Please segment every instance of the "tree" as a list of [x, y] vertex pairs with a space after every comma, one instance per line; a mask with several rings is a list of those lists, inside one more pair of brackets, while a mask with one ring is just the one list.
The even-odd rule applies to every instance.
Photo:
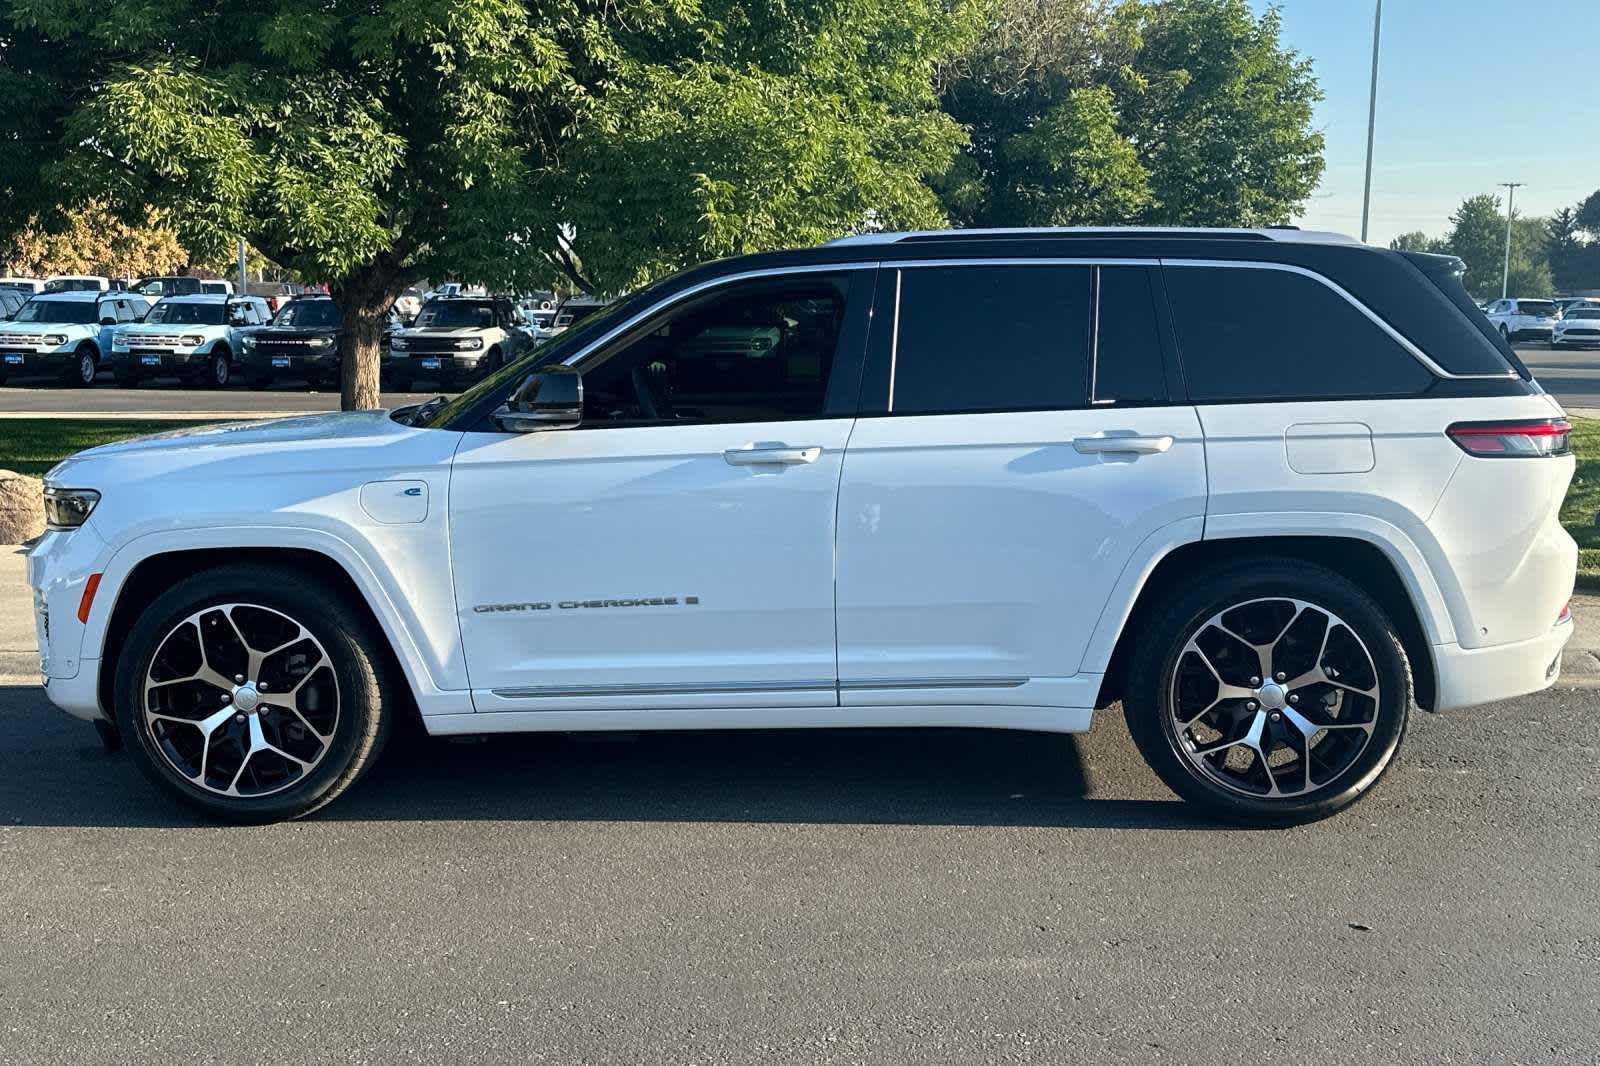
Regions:
[[1125, 0], [1113, 8], [1087, 0], [998, 0], [974, 47], [948, 70], [942, 96], [945, 109], [971, 132], [970, 144], [936, 186], [949, 213], [960, 224], [987, 226], [1134, 222], [1199, 225], [1259, 225], [1286, 221], [1304, 203], [1322, 174], [1322, 138], [1311, 126], [1313, 104], [1321, 95], [1308, 62], [1279, 46], [1277, 12], [1256, 18], [1244, 0]]
[[1600, 238], [1600, 190], [1596, 190], [1582, 201], [1576, 209], [1575, 222], [1578, 228], [1585, 231], [1596, 238]]
[[35, 276], [55, 274], [97, 274], [112, 277], [132, 277], [171, 272], [187, 261], [188, 255], [173, 230], [150, 215], [137, 224], [129, 224], [109, 211], [104, 203], [92, 202], [74, 211], [52, 214], [49, 224], [35, 217], [0, 250], [0, 259], [7, 272]]
[[1505, 220], [1500, 208], [1500, 199], [1491, 193], [1469, 197], [1450, 217], [1452, 227], [1444, 243], [1450, 254], [1460, 257], [1467, 266], [1463, 282], [1470, 294], [1481, 298], [1500, 295], [1504, 257]]
[[1392, 250], [1431, 253], [1443, 252], [1443, 244], [1439, 240], [1429, 237], [1421, 231], [1412, 231], [1398, 236], [1391, 241], [1389, 246]]
[[[412, 0], [393, 4], [332, 0], [311, 6], [249, 0], [222, 6], [186, 0], [128, 10], [79, 0], [15, 0], [0, 17], [0, 87], [17, 89], [16, 114], [0, 117], [0, 137], [34, 146], [32, 174], [14, 158], [0, 160], [0, 191], [22, 188], [48, 173], [50, 188], [90, 191], [121, 207], [150, 204], [166, 213], [191, 251], [209, 257], [234, 233], [304, 278], [329, 281], [349, 336], [342, 397], [345, 408], [377, 406], [378, 344], [386, 310], [405, 286], [421, 278], [457, 278], [506, 288], [544, 286], [561, 277], [597, 292], [621, 289], [703, 257], [806, 243], [871, 225], [924, 226], [942, 222], [938, 201], [923, 180], [945, 170], [962, 134], [937, 108], [933, 73], [975, 30], [976, 0], [880, 0], [747, 4], [741, 0]], [[0, 204], [0, 234], [18, 226], [9, 205]]]

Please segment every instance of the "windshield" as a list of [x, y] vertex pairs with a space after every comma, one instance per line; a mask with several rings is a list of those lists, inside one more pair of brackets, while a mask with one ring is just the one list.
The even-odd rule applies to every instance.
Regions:
[[285, 305], [279, 312], [273, 324], [279, 327], [292, 326], [306, 328], [337, 327], [340, 323], [340, 313], [332, 300], [295, 300]]
[[1542, 316], [1550, 316], [1555, 314], [1556, 309], [1554, 303], [1550, 301], [1532, 300], [1519, 300], [1517, 304], [1518, 313], [1525, 315]]
[[494, 326], [494, 304], [487, 302], [459, 301], [455, 300], [441, 301], [435, 300], [424, 306], [413, 323], [414, 327], [459, 328], [488, 328]]
[[497, 370], [469, 389], [439, 407], [416, 425], [428, 428], [450, 428], [456, 420], [509, 382], [516, 380], [541, 366], [563, 363], [614, 326], [624, 321], [656, 300], [662, 289], [678, 276], [674, 275], [607, 305], [590, 305], [595, 309], [581, 323], [539, 344], [526, 356]]
[[1569, 320], [1576, 319], [1600, 319], [1600, 308], [1573, 308], [1566, 313], [1565, 318]]
[[222, 325], [225, 320], [225, 309], [222, 303], [179, 303], [162, 301], [151, 311], [146, 320], [149, 324], [171, 324]]
[[98, 306], [95, 301], [54, 300], [42, 299], [36, 297], [23, 306], [14, 318], [18, 322], [62, 323], [71, 324], [88, 324], [96, 322]]

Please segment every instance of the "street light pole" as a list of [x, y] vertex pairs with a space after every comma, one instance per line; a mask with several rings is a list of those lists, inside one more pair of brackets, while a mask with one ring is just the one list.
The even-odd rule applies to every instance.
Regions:
[[1374, 21], [1370, 88], [1369, 93], [1369, 118], [1367, 136], [1365, 177], [1361, 229], [1361, 239], [1363, 243], [1367, 242], [1371, 191], [1375, 127], [1376, 98], [1379, 64], [1379, 51], [1381, 28], [1382, 0], [1377, 0]]
[[248, 294], [247, 286], [248, 282], [247, 273], [247, 249], [246, 242], [241, 238], [238, 242], [238, 264], [239, 280], [238, 295], [243, 296]]
[[1502, 285], [1502, 299], [1508, 298], [1509, 261], [1513, 215], [1514, 193], [1516, 188], [1526, 183], [1512, 182], [1506, 182], [1499, 185], [1508, 189], [1505, 244]]

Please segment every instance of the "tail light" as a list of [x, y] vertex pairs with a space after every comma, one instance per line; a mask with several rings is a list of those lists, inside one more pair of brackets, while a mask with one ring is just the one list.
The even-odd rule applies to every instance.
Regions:
[[1529, 457], [1560, 456], [1570, 454], [1570, 424], [1564, 419], [1530, 420], [1456, 423], [1447, 428], [1446, 435], [1468, 454], [1480, 457]]

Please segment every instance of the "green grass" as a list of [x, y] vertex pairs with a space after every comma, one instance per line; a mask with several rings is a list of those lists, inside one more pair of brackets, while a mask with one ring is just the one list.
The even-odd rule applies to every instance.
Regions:
[[1595, 515], [1600, 512], [1600, 420], [1573, 418], [1571, 444], [1577, 458], [1577, 468], [1560, 514], [1561, 522], [1576, 541], [1580, 549], [1578, 584], [1583, 591], [1600, 592], [1600, 528], [1595, 525]]
[[43, 419], [0, 419], [0, 468], [38, 477], [63, 458], [80, 450], [132, 437], [209, 423], [201, 420]]

